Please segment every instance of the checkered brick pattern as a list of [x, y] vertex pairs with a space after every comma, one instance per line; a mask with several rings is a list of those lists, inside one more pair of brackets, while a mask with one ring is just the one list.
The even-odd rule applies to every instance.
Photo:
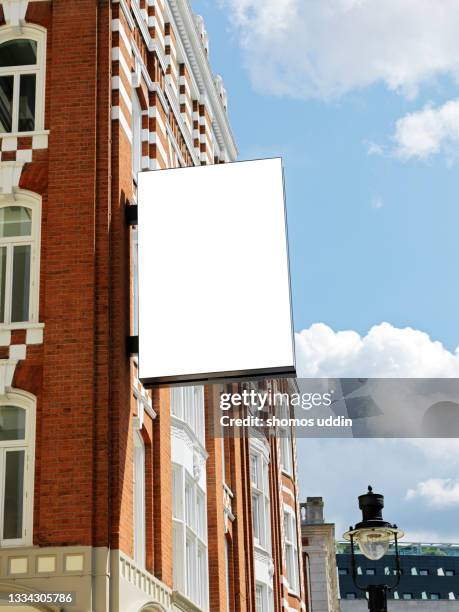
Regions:
[[38, 134], [31, 136], [13, 136], [9, 135], [0, 137], [0, 162], [12, 162], [29, 163], [33, 161], [33, 152], [36, 150], [48, 149], [48, 134]]

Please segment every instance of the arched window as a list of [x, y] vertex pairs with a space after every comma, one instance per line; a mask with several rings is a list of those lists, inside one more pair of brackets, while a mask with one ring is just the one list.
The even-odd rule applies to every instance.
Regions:
[[17, 200], [0, 202], [0, 323], [12, 324], [38, 321], [38, 278], [40, 207], [39, 201], [36, 197], [23, 194], [23, 198], [19, 193]]
[[10, 28], [6, 28], [4, 32], [0, 33], [0, 133], [16, 133], [31, 132], [43, 129], [45, 34], [44, 30], [35, 26], [24, 27], [22, 35], [14, 35]]
[[134, 459], [133, 472], [134, 504], [134, 559], [139, 566], [144, 568], [146, 560], [146, 532], [145, 534], [146, 522], [145, 493], [145, 445], [140, 431], [136, 430], [134, 433]]
[[0, 547], [17, 546], [31, 543], [33, 475], [35, 410], [35, 401], [30, 394], [23, 392], [12, 392], [0, 398]]

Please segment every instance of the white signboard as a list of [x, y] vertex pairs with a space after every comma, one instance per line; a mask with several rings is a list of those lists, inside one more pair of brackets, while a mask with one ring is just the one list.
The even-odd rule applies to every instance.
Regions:
[[294, 375], [295, 370], [282, 164], [280, 159], [254, 161], [139, 173], [138, 196], [139, 275], [139, 379], [147, 386], [178, 384], [200, 381]]

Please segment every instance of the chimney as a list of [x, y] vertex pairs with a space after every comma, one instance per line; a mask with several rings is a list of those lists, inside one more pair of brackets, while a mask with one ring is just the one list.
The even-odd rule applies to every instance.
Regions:
[[324, 524], [324, 514], [323, 510], [324, 506], [323, 497], [307, 497], [306, 502], [301, 504], [301, 508], [302, 524], [311, 524], [309, 525], [318, 524]]

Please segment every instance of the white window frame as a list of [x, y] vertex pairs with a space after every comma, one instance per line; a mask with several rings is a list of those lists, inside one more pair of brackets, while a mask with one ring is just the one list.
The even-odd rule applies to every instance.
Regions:
[[143, 112], [139, 98], [135, 89], [133, 89], [132, 98], [132, 140], [131, 144], [132, 150], [132, 173], [134, 181], [137, 183], [137, 174], [142, 171], [142, 148], [143, 118], [142, 120]]
[[145, 483], [145, 445], [140, 430], [136, 429], [134, 432], [134, 447], [133, 476], [133, 495], [134, 551], [134, 559], [137, 565], [144, 569], [146, 565], [146, 506]]
[[299, 594], [299, 567], [298, 544], [298, 532], [295, 511], [289, 506], [284, 503], [284, 510], [283, 515], [284, 519], [283, 523], [284, 539], [284, 556], [285, 560], [286, 576], [289, 586], [289, 590], [295, 594]]
[[252, 503], [252, 525], [254, 545], [268, 552], [271, 552], [271, 512], [269, 488], [269, 458], [265, 452], [252, 443], [251, 445], [249, 458], [250, 462], [250, 468], [249, 472], [250, 476]]
[[[255, 612], [273, 612], [274, 606], [273, 595], [273, 591], [271, 587], [263, 582], [258, 581], [256, 582], [255, 601]], [[261, 601], [257, 601], [259, 600], [258, 594], [259, 594]]]
[[[11, 26], [7, 26], [0, 28], [0, 44], [15, 40], [31, 39], [37, 42], [37, 61], [36, 65], [26, 66], [8, 67], [0, 68], [0, 76], [14, 76], [15, 81], [14, 86], [12, 126], [12, 132], [2, 133], [1, 136], [23, 136], [40, 132], [44, 130], [45, 92], [46, 54], [46, 49], [47, 33], [46, 29], [34, 24], [21, 25], [21, 31]], [[18, 126], [19, 100], [19, 76], [22, 74], [36, 74], [35, 117], [35, 129], [31, 131], [18, 132]]]
[[[283, 427], [281, 425], [278, 429], [278, 435], [280, 448], [281, 470], [289, 476], [293, 475], [293, 457], [292, 434], [291, 426], [287, 426]], [[286, 403], [283, 398], [282, 401], [279, 412], [279, 418], [284, 419], [290, 419], [290, 408], [287, 401]]]
[[[205, 612], [209, 609], [209, 596], [208, 559], [206, 494], [196, 481], [182, 465], [173, 462], [172, 466], [173, 476], [172, 486], [173, 506], [173, 548], [174, 588], [182, 593]], [[199, 497], [203, 512], [200, 520], [198, 514], [198, 495]], [[187, 490], [189, 494], [189, 502], [187, 505]], [[190, 550], [192, 559], [191, 564], [189, 558]]]
[[0, 208], [6, 208], [11, 206], [28, 208], [32, 212], [32, 228], [30, 236], [22, 236], [7, 238], [0, 238], [0, 247], [6, 246], [8, 251], [12, 251], [14, 245], [31, 245], [30, 281], [29, 294], [29, 312], [28, 321], [11, 323], [12, 281], [12, 261], [11, 252], [8, 253], [7, 260], [5, 291], [5, 321], [0, 323], [0, 328], [21, 329], [38, 323], [39, 309], [40, 254], [41, 244], [41, 197], [37, 194], [23, 190], [16, 190], [14, 196], [0, 196]]
[[204, 390], [204, 386], [187, 386], [185, 387], [172, 387], [170, 393], [171, 413], [174, 417], [187, 424], [192, 433], [204, 448], [205, 446], [205, 417]]
[[[0, 406], [9, 405], [24, 409], [26, 417], [25, 440], [0, 441], [0, 547], [4, 548], [11, 547], [31, 546], [33, 542], [33, 506], [34, 484], [35, 442], [36, 397], [29, 393], [15, 389], [0, 397]], [[21, 538], [5, 540], [3, 538], [5, 458], [7, 452], [12, 450], [25, 450], [24, 473], [23, 509], [23, 519], [22, 523], [23, 531]]]

